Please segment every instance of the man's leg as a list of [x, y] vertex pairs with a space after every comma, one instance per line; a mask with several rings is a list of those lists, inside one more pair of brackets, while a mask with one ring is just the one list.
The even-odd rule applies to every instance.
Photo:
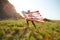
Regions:
[[31, 21], [35, 28], [36, 28], [36, 26], [33, 21]]
[[27, 26], [29, 26], [29, 23], [26, 19], [27, 23]]

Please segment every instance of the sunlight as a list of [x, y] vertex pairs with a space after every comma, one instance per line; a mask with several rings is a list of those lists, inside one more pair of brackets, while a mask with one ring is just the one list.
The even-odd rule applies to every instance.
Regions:
[[13, 4], [16, 10], [16, 11], [20, 13], [20, 11], [25, 10], [25, 11], [29, 10], [38, 9], [34, 7], [34, 3], [30, 2], [32, 1], [26, 0], [9, 0], [10, 3]]
[[17, 12], [21, 14], [22, 15], [21, 11], [24, 10], [25, 11], [29, 10], [34, 11], [32, 10], [36, 10], [39, 9], [35, 7], [37, 6], [33, 7], [35, 6], [33, 5], [37, 3], [34, 3], [29, 0], [9, 0], [10, 3], [13, 4]]

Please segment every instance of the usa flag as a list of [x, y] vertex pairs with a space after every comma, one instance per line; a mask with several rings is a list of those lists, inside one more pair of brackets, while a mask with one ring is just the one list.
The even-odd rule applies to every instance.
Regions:
[[33, 21], [40, 22], [44, 22], [43, 18], [40, 13], [35, 11], [36, 12], [32, 12], [28, 13], [24, 11], [22, 11], [22, 13], [25, 19], [29, 21]]

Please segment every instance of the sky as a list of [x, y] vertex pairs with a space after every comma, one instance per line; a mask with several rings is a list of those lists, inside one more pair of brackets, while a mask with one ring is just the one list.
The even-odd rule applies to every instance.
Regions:
[[21, 11], [27, 11], [28, 10], [35, 11], [39, 10], [41, 15], [42, 15], [43, 18], [46, 18], [56, 20], [60, 20], [60, 0], [9, 0], [9, 1], [15, 8], [18, 13], [20, 13], [20, 15], [22, 15]]

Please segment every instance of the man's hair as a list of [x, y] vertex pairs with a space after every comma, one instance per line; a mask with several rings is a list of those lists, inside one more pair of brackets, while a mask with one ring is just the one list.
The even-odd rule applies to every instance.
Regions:
[[35, 11], [38, 12], [40, 11]]

